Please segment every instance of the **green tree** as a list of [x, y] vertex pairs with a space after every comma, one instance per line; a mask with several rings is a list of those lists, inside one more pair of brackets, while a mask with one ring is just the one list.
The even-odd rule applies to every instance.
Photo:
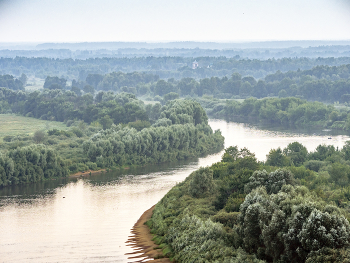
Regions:
[[46, 134], [43, 130], [39, 130], [35, 132], [33, 136], [33, 141], [36, 143], [41, 143], [45, 140], [46, 136]]
[[85, 85], [83, 89], [83, 90], [85, 93], [89, 93], [94, 94], [95, 92], [95, 90], [93, 86], [89, 85]]
[[306, 147], [304, 147], [301, 143], [297, 142], [295, 142], [288, 144], [288, 145], [283, 151], [283, 152], [285, 155], [285, 156], [289, 157], [295, 166], [299, 166], [303, 164], [306, 161], [308, 152], [307, 151]]
[[47, 76], [45, 80], [44, 87], [44, 88], [49, 89], [63, 89], [67, 86], [66, 85], [67, 80], [63, 78], [60, 78], [56, 76], [53, 77]]
[[278, 149], [271, 149], [268, 155], [267, 156], [266, 165], [282, 167], [288, 165], [288, 160], [285, 155], [284, 156], [280, 147], [276, 148]]
[[203, 197], [209, 192], [213, 190], [214, 186], [213, 175], [213, 171], [207, 167], [205, 168], [201, 167], [200, 169], [196, 171], [192, 174], [191, 179], [189, 186], [189, 192], [192, 196], [197, 198], [202, 197]]
[[113, 122], [113, 121], [110, 117], [109, 115], [104, 115], [106, 116], [101, 117], [98, 121], [102, 126], [104, 130], [108, 129], [112, 126]]
[[22, 83], [25, 88], [28, 78], [24, 73], [22, 73], [19, 79]]

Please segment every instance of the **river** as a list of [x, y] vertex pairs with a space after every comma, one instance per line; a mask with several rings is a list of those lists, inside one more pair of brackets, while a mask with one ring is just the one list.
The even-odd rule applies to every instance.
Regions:
[[[193, 171], [202, 166], [207, 166], [221, 159], [223, 152], [184, 162], [156, 165], [91, 176], [83, 179], [63, 179], [22, 186], [17, 186], [0, 189], [0, 262], [132, 262], [125, 254], [133, 251], [125, 244], [130, 234], [130, 230], [143, 212], [159, 201], [177, 182], [181, 182]], [[320, 144], [331, 144], [337, 147], [342, 147], [349, 137], [344, 135], [335, 135], [328, 131], [318, 130], [306, 132], [267, 130], [252, 126], [219, 120], [209, 120], [212, 130], [220, 129], [225, 137], [225, 147], [238, 144], [239, 148], [246, 147], [260, 160], [264, 160], [270, 149], [279, 147], [284, 148], [291, 142], [297, 141], [306, 146], [309, 151], [314, 149]]]

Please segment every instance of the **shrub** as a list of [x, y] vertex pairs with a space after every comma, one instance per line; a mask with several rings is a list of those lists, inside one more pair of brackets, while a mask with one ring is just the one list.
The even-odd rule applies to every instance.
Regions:
[[213, 176], [213, 171], [207, 167], [205, 168], [201, 167], [200, 169], [192, 173], [191, 179], [189, 187], [189, 192], [192, 196], [197, 198], [202, 197], [207, 193], [211, 191], [214, 187]]
[[35, 132], [33, 137], [33, 141], [36, 143], [41, 143], [45, 140], [46, 134], [43, 130], [39, 130]]

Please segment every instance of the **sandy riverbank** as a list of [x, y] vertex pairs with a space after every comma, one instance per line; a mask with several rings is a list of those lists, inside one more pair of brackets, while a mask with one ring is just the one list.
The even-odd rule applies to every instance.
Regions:
[[69, 175], [69, 177], [76, 178], [82, 177], [86, 177], [92, 175], [101, 174], [101, 173], [106, 171], [106, 169], [102, 169], [100, 170], [95, 170], [97, 171], [92, 170], [88, 170], [83, 172], [79, 172]]
[[[87, 177], [87, 176], [100, 174], [104, 172], [107, 172], [107, 169], [101, 169], [99, 170], [89, 170], [81, 172], [73, 173], [75, 174], [70, 174], [69, 177], [76, 178], [83, 177]], [[128, 166], [124, 166], [126, 167], [119, 167], [115, 168], [115, 170], [119, 170], [123, 169], [126, 170], [131, 168]], [[109, 169], [109, 171], [113, 171], [113, 169]]]
[[172, 262], [167, 258], [153, 259], [163, 255], [161, 249], [154, 249], [159, 246], [153, 242], [152, 239], [153, 237], [147, 225], [144, 223], [151, 218], [155, 206], [153, 206], [142, 214], [142, 215], [131, 230], [132, 236], [131, 235], [126, 243], [130, 246], [135, 249], [135, 252], [126, 254], [130, 256], [129, 258], [130, 262], [150, 262], [154, 263], [167, 262]]

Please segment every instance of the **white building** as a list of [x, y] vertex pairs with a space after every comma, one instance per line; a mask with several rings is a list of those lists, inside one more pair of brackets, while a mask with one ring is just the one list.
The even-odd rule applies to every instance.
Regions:
[[192, 69], [194, 69], [198, 68], [199, 65], [197, 61], [195, 60], [192, 64]]

